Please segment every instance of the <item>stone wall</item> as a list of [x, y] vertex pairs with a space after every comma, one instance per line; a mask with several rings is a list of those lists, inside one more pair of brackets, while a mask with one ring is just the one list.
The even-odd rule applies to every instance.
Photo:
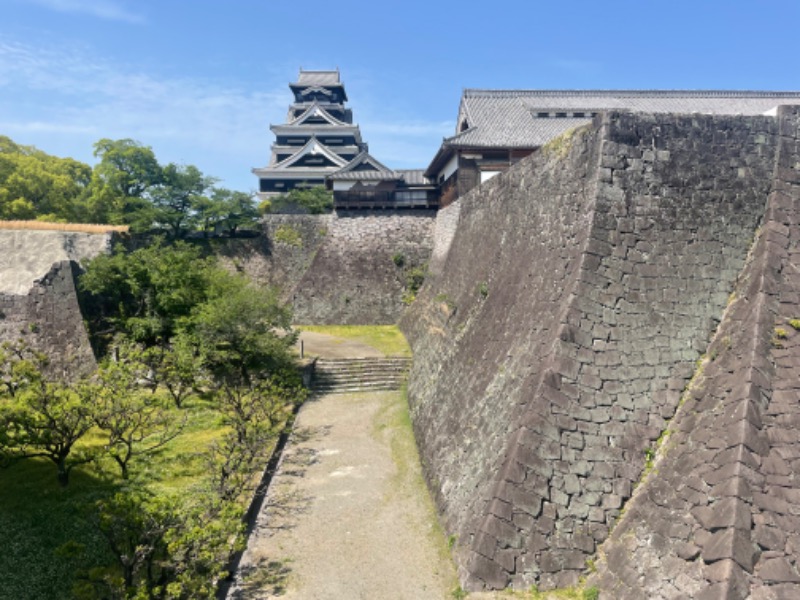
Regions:
[[216, 256], [230, 269], [244, 273], [258, 284], [266, 286], [275, 286], [280, 289], [285, 300], [290, 300], [294, 289], [310, 266], [316, 253], [327, 237], [334, 215], [298, 215], [278, 214], [266, 216], [262, 222], [262, 235], [254, 238], [218, 238], [209, 242], [211, 252]]
[[0, 294], [24, 295], [28, 293], [35, 281], [47, 273], [53, 264], [65, 260], [79, 262], [110, 250], [113, 242], [113, 235], [59, 231], [0, 229]]
[[433, 237], [433, 246], [429, 263], [429, 272], [439, 274], [442, 269], [449, 251], [458, 226], [461, 208], [461, 204], [458, 200], [438, 210], [435, 221]]
[[65, 261], [55, 262], [44, 276], [36, 280], [26, 295], [0, 294], [0, 341], [15, 341], [20, 339], [48, 356], [51, 373], [73, 379], [92, 371], [96, 365], [95, 359], [84, 323], [75, 283], [81, 268], [75, 261]]
[[425, 268], [431, 253], [435, 213], [431, 211], [364, 212], [360, 211], [340, 211], [329, 221], [326, 233], [308, 268], [290, 294], [298, 323], [339, 324], [387, 324], [396, 323], [405, 307], [403, 300], [409, 273], [413, 268]]
[[621, 599], [690, 597], [701, 600], [723, 598], [731, 600], [793, 598], [800, 596], [800, 434], [800, 334], [791, 324], [800, 314], [800, 140], [800, 112], [783, 108], [779, 114], [780, 135], [774, 182], [760, 233], [705, 360], [660, 446], [657, 462], [626, 508], [626, 513], [603, 548], [594, 581], [611, 597]]
[[774, 118], [609, 114], [597, 118], [592, 126], [557, 141], [462, 198], [460, 223], [441, 274], [435, 274], [402, 324], [416, 352], [408, 396], [427, 476], [450, 532], [457, 536], [459, 573], [469, 588], [539, 585], [553, 587], [574, 584], [620, 514], [644, 468], [648, 449], [661, 435], [728, 301], [770, 194], [778, 140], [777, 123]]
[[[292, 304], [296, 322], [322, 324], [391, 324], [397, 322], [407, 303], [407, 282], [410, 271], [416, 268], [425, 270], [431, 257], [436, 213], [432, 211], [340, 211], [327, 215], [269, 215], [263, 219], [263, 237], [248, 239], [218, 240], [211, 242], [212, 249], [230, 268], [244, 272], [262, 286], [278, 286], [284, 299]], [[442, 217], [445, 229], [454, 227], [453, 215], [457, 220], [457, 209], [448, 209]]]
[[15, 230], [0, 230], [0, 329], [0, 342], [21, 339], [48, 355], [54, 372], [73, 378], [94, 368], [95, 362], [76, 292], [76, 277], [80, 270], [79, 262], [110, 250], [114, 238], [112, 234], [97, 234], [55, 231]]

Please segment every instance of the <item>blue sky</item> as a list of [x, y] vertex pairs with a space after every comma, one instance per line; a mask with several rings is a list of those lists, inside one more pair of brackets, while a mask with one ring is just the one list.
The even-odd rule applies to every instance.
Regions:
[[463, 88], [732, 89], [800, 90], [796, 61], [800, 53], [800, 3], [796, 0], [661, 1], [629, 0], [539, 2], [535, 0], [455, 1], [256, 0], [0, 0], [0, 134], [59, 156], [69, 156], [93, 164], [92, 144], [100, 138], [133, 138], [153, 148], [160, 161], [194, 164], [229, 188], [247, 191], [257, 187], [250, 168], [266, 165], [273, 137], [268, 125], [284, 122], [291, 95], [287, 84], [296, 78], [298, 69], [340, 69], [356, 119], [373, 155], [392, 168], [427, 167], [442, 138], [451, 134]]

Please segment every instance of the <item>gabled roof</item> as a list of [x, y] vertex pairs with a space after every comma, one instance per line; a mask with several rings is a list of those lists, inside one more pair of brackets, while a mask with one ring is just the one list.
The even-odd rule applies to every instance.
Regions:
[[319, 103], [315, 101], [300, 115], [285, 125], [292, 126], [296, 126], [303, 125], [310, 117], [320, 116], [331, 125], [338, 126], [349, 127], [353, 124], [346, 123], [337, 119], [324, 108]]
[[342, 167], [347, 164], [345, 160], [335, 153], [331, 151], [323, 144], [317, 140], [315, 136], [312, 136], [305, 145], [301, 148], [293, 155], [274, 165], [268, 168], [275, 170], [281, 170], [291, 168], [291, 166], [303, 157], [309, 154], [316, 154], [321, 155], [329, 159], [338, 167]]
[[349, 181], [375, 181], [398, 180], [402, 178], [398, 173], [390, 169], [378, 161], [366, 151], [362, 151], [346, 165], [328, 176], [328, 180]]
[[[494, 90], [468, 89], [463, 92], [456, 129], [463, 133], [447, 139], [444, 143], [463, 144], [493, 147], [537, 147], [569, 129], [588, 122], [592, 113], [608, 110], [625, 110], [639, 112], [761, 115], [781, 104], [800, 104], [800, 92], [640, 90]], [[548, 113], [547, 117], [538, 115]]]
[[612, 110], [659, 113], [690, 113], [744, 115], [765, 115], [780, 104], [800, 104], [800, 92], [750, 91], [627, 90], [499, 90], [465, 89], [461, 98], [455, 135], [445, 140], [425, 173], [432, 177], [444, 165], [456, 149], [504, 148], [511, 149], [535, 149], [569, 130], [589, 123], [596, 112]]

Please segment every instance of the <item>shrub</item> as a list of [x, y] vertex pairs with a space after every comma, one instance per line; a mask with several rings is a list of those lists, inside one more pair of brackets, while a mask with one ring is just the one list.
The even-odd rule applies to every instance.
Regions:
[[333, 193], [322, 186], [318, 186], [305, 189], [300, 188], [294, 189], [285, 194], [272, 198], [271, 203], [271, 207], [278, 211], [285, 207], [293, 205], [300, 207], [311, 214], [322, 214], [330, 211], [333, 207]]
[[298, 230], [290, 225], [282, 225], [275, 231], [274, 238], [276, 242], [300, 248], [303, 244], [302, 237]]

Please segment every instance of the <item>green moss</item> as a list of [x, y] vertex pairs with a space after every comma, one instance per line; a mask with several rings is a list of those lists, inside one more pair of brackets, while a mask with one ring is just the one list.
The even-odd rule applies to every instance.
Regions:
[[292, 226], [287, 224], [285, 224], [278, 227], [273, 236], [274, 240], [279, 243], [300, 248], [303, 244], [302, 236], [298, 230]]
[[554, 156], [560, 159], [566, 158], [577, 134], [581, 131], [585, 130], [585, 127], [576, 127], [565, 132], [561, 135], [547, 142], [541, 149], [544, 154]]

